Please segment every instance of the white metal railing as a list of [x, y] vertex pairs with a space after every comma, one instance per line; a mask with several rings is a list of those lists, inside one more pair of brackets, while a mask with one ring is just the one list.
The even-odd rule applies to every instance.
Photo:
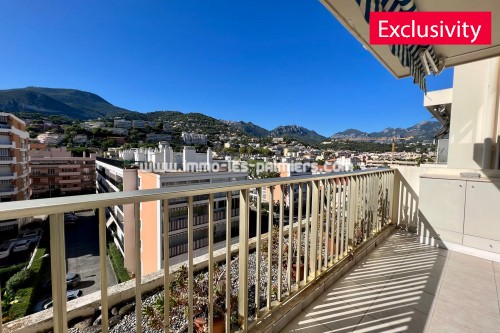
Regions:
[[[382, 170], [300, 177], [199, 185], [126, 192], [100, 194], [14, 202], [0, 205], [0, 220], [41, 215], [50, 215], [50, 248], [53, 306], [53, 331], [57, 333], [67, 332], [66, 291], [65, 275], [66, 271], [64, 231], [64, 212], [98, 208], [101, 285], [102, 332], [108, 332], [108, 301], [106, 259], [106, 207], [118, 205], [133, 204], [135, 208], [135, 277], [136, 331], [142, 332], [142, 305], [141, 284], [141, 246], [140, 203], [150, 201], [161, 201], [163, 205], [162, 216], [164, 235], [169, 234], [169, 199], [187, 197], [188, 217], [187, 231], [188, 235], [187, 270], [188, 297], [187, 322], [189, 332], [193, 332], [193, 290], [195, 286], [193, 256], [194, 241], [193, 196], [208, 195], [208, 268], [209, 286], [213, 285], [214, 263], [214, 194], [226, 192], [226, 210], [225, 305], [231, 304], [231, 294], [237, 294], [238, 327], [231, 327], [231, 306], [226, 306], [225, 326], [227, 332], [236, 329], [246, 333], [255, 320], [272, 311], [277, 305], [320, 276], [328, 269], [347, 256], [358, 246], [391, 222], [394, 170]], [[239, 192], [239, 216], [238, 287], [231, 284], [231, 221], [233, 191]], [[256, 223], [255, 248], [255, 279], [249, 282], [249, 253], [250, 223]], [[209, 332], [213, 332], [213, 288], [208, 288], [209, 315], [208, 319]], [[165, 305], [170, 305], [170, 274], [164, 274]], [[169, 267], [169, 237], [163, 237], [164, 267]], [[164, 305], [164, 331], [170, 332], [170, 307]], [[265, 190], [270, 203], [266, 222], [262, 214], [264, 207], [262, 197]], [[255, 298], [249, 299], [248, 287], [252, 282], [255, 286]], [[250, 210], [256, 211], [256, 221], [250, 221]], [[255, 200], [250, 202], [249, 191], [256, 193]], [[267, 223], [268, 233], [262, 233], [262, 229]], [[265, 290], [260, 289], [261, 282], [265, 284]], [[277, 276], [277, 285], [274, 284], [273, 276]], [[249, 305], [256, 310], [250, 314]]]

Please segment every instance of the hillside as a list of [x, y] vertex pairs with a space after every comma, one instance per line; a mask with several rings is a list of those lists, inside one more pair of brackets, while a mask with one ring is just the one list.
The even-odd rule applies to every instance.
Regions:
[[295, 125], [288, 125], [286, 126], [280, 126], [272, 130], [269, 135], [271, 137], [282, 137], [294, 139], [308, 143], [318, 143], [325, 140], [327, 138], [311, 130], [307, 129], [301, 126]]
[[245, 122], [241, 121], [237, 122], [233, 121], [222, 121], [232, 127], [240, 130], [250, 136], [257, 137], [265, 137], [269, 136], [270, 132], [270, 131], [266, 129], [254, 124], [251, 122]]
[[379, 132], [375, 132], [369, 133], [360, 131], [356, 129], [349, 129], [345, 131], [339, 132], [330, 137], [333, 139], [353, 139], [351, 140], [361, 139], [365, 140], [370, 138], [374, 139], [383, 138], [402, 137], [405, 138], [412, 137], [416, 140], [432, 140], [437, 132], [441, 127], [440, 123], [436, 121], [423, 121], [408, 128], [387, 128]]
[[[220, 120], [198, 113], [184, 113], [176, 111], [158, 111], [142, 113], [115, 106], [96, 94], [74, 89], [60, 89], [36, 87], [29, 87], [20, 89], [0, 90], [0, 110], [19, 114], [23, 116], [34, 113], [46, 116], [57, 116], [80, 120], [120, 117], [129, 120], [143, 120], [156, 121], [161, 120], [170, 124], [174, 132], [187, 131], [208, 134], [211, 140], [221, 134], [231, 136], [242, 136], [263, 138], [268, 137], [283, 137], [300, 141], [306, 143], [315, 144], [325, 141], [325, 137], [313, 131], [297, 125], [280, 126], [270, 131], [250, 122]], [[417, 140], [431, 140], [440, 127], [439, 123], [435, 121], [424, 121], [409, 128], [387, 128], [380, 132], [367, 133], [356, 129], [350, 129], [337, 133], [330, 138], [334, 139], [375, 139], [385, 137], [413, 137]]]
[[133, 115], [138, 118], [142, 118], [142, 114], [117, 107], [95, 94], [83, 91], [72, 89], [60, 89], [33, 87], [29, 87], [21, 89], [0, 90], [0, 110], [16, 113], [27, 112], [38, 113], [46, 115], [56, 115], [85, 120], [118, 115]]

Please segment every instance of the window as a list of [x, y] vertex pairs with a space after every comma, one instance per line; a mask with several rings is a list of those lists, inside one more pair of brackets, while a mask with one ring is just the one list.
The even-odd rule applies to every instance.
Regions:
[[55, 169], [48, 169], [48, 174], [51, 175], [55, 175]]
[[9, 148], [0, 148], [0, 156], [9, 156]]

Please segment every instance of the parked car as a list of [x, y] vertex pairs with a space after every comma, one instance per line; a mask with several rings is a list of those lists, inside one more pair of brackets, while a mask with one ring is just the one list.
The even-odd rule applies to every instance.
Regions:
[[71, 215], [65, 215], [64, 218], [65, 221], [77, 221], [78, 219], [78, 217]]
[[5, 258], [9, 256], [12, 248], [12, 244], [14, 243], [8, 242], [0, 245], [0, 259], [1, 259]]
[[40, 235], [40, 230], [30, 230], [22, 233], [19, 238], [30, 238], [39, 237]]
[[[47, 309], [52, 307], [53, 306], [53, 302], [52, 298], [48, 298], [36, 304], [33, 309], [33, 312], [39, 312]], [[67, 291], [67, 301], [70, 301], [82, 296], [83, 294], [82, 290], [77, 289], [79, 290], [71, 290]]]
[[31, 242], [30, 240], [20, 240], [13, 243], [12, 252], [18, 252], [28, 250], [30, 246]]
[[[68, 288], [75, 288], [81, 280], [81, 276], [77, 273], [67, 273], [66, 276], [66, 283]], [[43, 289], [44, 288], [51, 288], [51, 281], [50, 279], [46, 281], [42, 284]]]

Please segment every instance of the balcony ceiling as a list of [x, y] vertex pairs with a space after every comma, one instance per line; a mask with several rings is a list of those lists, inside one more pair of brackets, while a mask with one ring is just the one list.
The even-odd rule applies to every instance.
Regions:
[[[459, 45], [440, 45], [433, 47], [437, 55], [446, 59], [446, 67], [451, 67], [500, 55], [500, 1], [488, 0], [415, 0], [418, 11], [492, 11], [492, 45], [477, 45], [473, 46]], [[411, 75], [408, 67], [403, 67], [397, 58], [391, 52], [388, 46], [384, 45], [375, 45], [371, 46], [369, 43], [369, 26], [364, 19], [361, 11], [355, 0], [320, 0], [323, 4], [344, 26], [369, 51], [397, 78], [403, 78]]]

